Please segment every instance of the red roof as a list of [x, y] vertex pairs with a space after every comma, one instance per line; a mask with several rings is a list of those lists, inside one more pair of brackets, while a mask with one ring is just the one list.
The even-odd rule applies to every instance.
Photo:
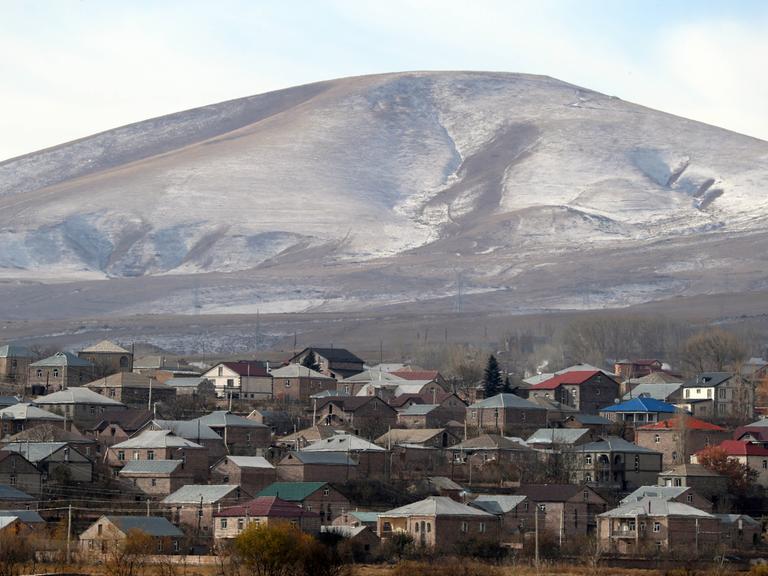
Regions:
[[317, 512], [308, 511], [294, 504], [281, 499], [275, 496], [261, 496], [243, 505], [224, 508], [214, 514], [215, 516], [232, 517], [240, 517], [244, 516], [255, 517], [270, 517], [295, 518], [311, 516], [319, 516]]
[[744, 441], [732, 440], [725, 440], [716, 447], [724, 449], [729, 456], [768, 456], [768, 448], [765, 448], [761, 445]]
[[[725, 429], [714, 424], [693, 417], [689, 417], [684, 420], [686, 429], [695, 430], [725, 431]], [[678, 418], [677, 416], [651, 424], [649, 424], [639, 427], [638, 430], [661, 430], [674, 429], [679, 426]]]
[[234, 362], [223, 362], [222, 364], [236, 373], [241, 376], [255, 376], [253, 377], [269, 376], [269, 375], [263, 362], [257, 361], [252, 361], [241, 360]]
[[406, 380], [422, 380], [424, 381], [437, 379], [440, 375], [439, 371], [435, 370], [423, 370], [417, 371], [401, 370], [391, 372], [391, 374]]
[[565, 372], [561, 374], [557, 374], [547, 380], [541, 382], [530, 387], [531, 390], [552, 390], [557, 388], [561, 385], [580, 385], [594, 376], [600, 373], [600, 371], [593, 370], [591, 371], [575, 371]]

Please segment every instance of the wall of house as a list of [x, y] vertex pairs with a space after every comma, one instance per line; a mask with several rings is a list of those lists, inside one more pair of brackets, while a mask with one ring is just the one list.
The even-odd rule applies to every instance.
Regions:
[[331, 391], [336, 390], [337, 383], [335, 379], [322, 378], [299, 377], [295, 378], [273, 378], [273, 393], [275, 398], [280, 399], [292, 400], [299, 402], [308, 402], [311, 395], [319, 393], [326, 390]]
[[662, 469], [667, 469], [680, 464], [689, 462], [690, 456], [706, 447], [718, 444], [723, 440], [728, 439], [731, 435], [726, 431], [683, 430], [669, 429], [665, 430], [635, 430], [635, 444], [662, 453]]
[[234, 484], [240, 485], [242, 489], [250, 494], [255, 494], [259, 492], [264, 488], [277, 480], [277, 472], [275, 468], [241, 468], [229, 460], [225, 459], [214, 467], [211, 472], [211, 483]]
[[133, 355], [129, 353], [84, 352], [82, 351], [78, 353], [78, 357], [94, 364], [99, 377], [119, 372], [132, 372], [133, 368]]
[[183, 467], [184, 471], [192, 476], [195, 482], [205, 483], [208, 479], [208, 457], [206, 448], [168, 448], [164, 447], [152, 448], [124, 449], [109, 447], [107, 454], [107, 464], [115, 470], [122, 468], [127, 460], [160, 460], [167, 459], [184, 460]]
[[13, 454], [4, 459], [0, 464], [0, 484], [11, 486], [28, 494], [36, 496], [40, 495], [42, 490], [41, 477], [41, 473], [36, 467], [21, 456]]
[[16, 384], [22, 386], [27, 383], [28, 375], [28, 369], [31, 359], [19, 357], [14, 358], [10, 357], [0, 358], [0, 377], [3, 381]]
[[36, 385], [43, 386], [48, 385], [48, 393], [58, 391], [66, 387], [74, 387], [86, 384], [93, 380], [93, 367], [68, 366], [58, 367], [40, 367], [28, 366], [27, 385], [29, 387]]
[[280, 481], [296, 481], [313, 482], [317, 481], [337, 483], [343, 483], [349, 480], [353, 480], [359, 478], [356, 466], [313, 464], [303, 464], [295, 458], [291, 461], [282, 460], [277, 466], [277, 476]]

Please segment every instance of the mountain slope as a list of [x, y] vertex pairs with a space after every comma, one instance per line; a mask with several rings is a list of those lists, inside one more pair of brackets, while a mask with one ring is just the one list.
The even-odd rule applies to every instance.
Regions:
[[[760, 255], [742, 254], [736, 243], [764, 233], [768, 207], [768, 143], [648, 109], [546, 77], [496, 73], [440, 72], [392, 74], [342, 79], [278, 91], [149, 120], [0, 163], [0, 276], [15, 280], [0, 290], [16, 303], [10, 314], [21, 314], [34, 291], [55, 316], [81, 307], [101, 313], [228, 311], [365, 308], [418, 301], [495, 293], [501, 308], [612, 305], [717, 289], [717, 277], [737, 264], [740, 290], [765, 282]], [[84, 295], [103, 291], [105, 278], [122, 297], [114, 299]], [[596, 288], [589, 274], [602, 275]]]

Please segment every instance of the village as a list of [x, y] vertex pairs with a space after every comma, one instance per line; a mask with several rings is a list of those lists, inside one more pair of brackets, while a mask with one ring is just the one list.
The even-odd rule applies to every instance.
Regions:
[[0, 499], [0, 537], [34, 542], [36, 558], [101, 563], [139, 532], [150, 544], [152, 558], [214, 559], [251, 528], [285, 525], [342, 549], [341, 562], [372, 563], [431, 553], [486, 558], [514, 555], [537, 563], [552, 556], [622, 562], [649, 559], [747, 562], [765, 556], [763, 490], [768, 487], [768, 424], [755, 392], [768, 374], [768, 361], [752, 357], [734, 370], [683, 375], [660, 359], [620, 359], [609, 367], [580, 364], [520, 378], [506, 375], [493, 355], [488, 356], [481, 380], [459, 386], [438, 371], [407, 363], [368, 363], [346, 348], [309, 346], [278, 363], [255, 359], [213, 362], [168, 362], [163, 356], [136, 358], [131, 348], [104, 339], [75, 353], [62, 351], [40, 358], [17, 343], [0, 347]]

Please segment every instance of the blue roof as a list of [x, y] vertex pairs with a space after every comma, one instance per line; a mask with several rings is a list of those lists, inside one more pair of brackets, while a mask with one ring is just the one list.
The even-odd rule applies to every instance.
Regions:
[[641, 397], [617, 404], [601, 408], [599, 412], [642, 412], [665, 413], [676, 413], [680, 410], [676, 406], [653, 398], [645, 397]]

